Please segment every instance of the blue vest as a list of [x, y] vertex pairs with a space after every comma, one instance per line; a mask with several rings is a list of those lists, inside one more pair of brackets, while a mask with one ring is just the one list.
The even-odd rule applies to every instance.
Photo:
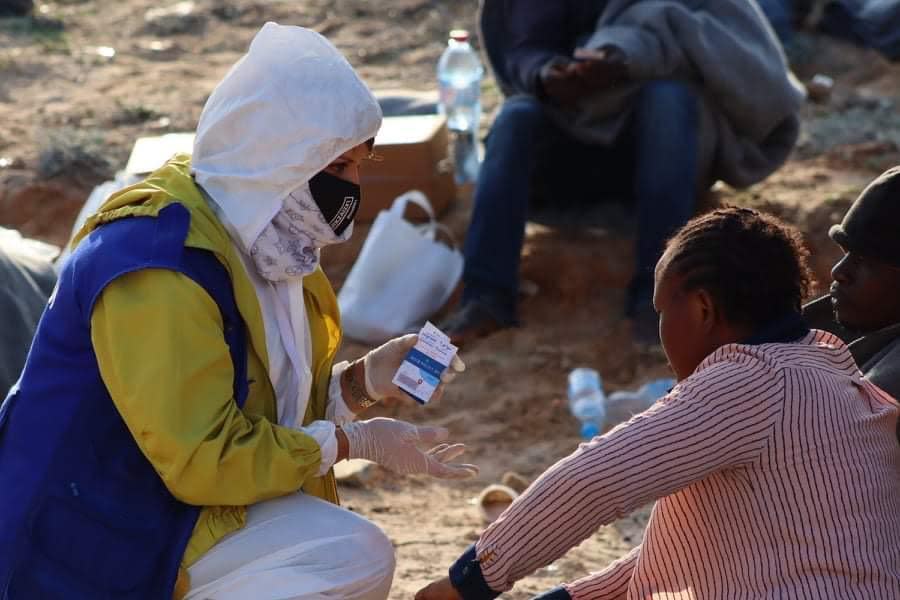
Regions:
[[[190, 213], [181, 204], [171, 204], [156, 217], [127, 217], [101, 226], [82, 241], [60, 275], [58, 286], [41, 320], [21, 378], [0, 408], [0, 597], [4, 600], [171, 599], [179, 565], [201, 508], [175, 500], [139, 448], [116, 409], [101, 378], [90, 335], [91, 310], [103, 289], [118, 276], [141, 269], [162, 268], [182, 272], [202, 286], [218, 304], [224, 323], [223, 334], [235, 366], [234, 392], [237, 405], [242, 406], [247, 394], [245, 326], [239, 314], [227, 272], [211, 252], [184, 247], [190, 223]], [[136, 356], [133, 360], [157, 360], [153, 357]]]

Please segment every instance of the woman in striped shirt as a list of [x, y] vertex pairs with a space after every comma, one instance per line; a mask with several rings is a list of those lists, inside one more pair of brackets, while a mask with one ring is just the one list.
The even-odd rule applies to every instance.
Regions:
[[660, 317], [660, 338], [679, 385], [647, 411], [586, 444], [548, 469], [451, 567], [449, 576], [419, 591], [416, 600], [491, 599], [512, 588], [514, 582], [563, 556], [599, 528], [657, 499], [641, 545], [603, 570], [543, 594], [540, 599], [607, 600], [781, 598], [900, 599], [900, 450], [894, 433], [898, 418], [897, 401], [863, 378], [844, 344], [835, 336], [805, 327], [798, 310], [811, 281], [799, 233], [772, 217], [747, 209], [727, 208], [694, 219], [674, 236], [657, 266], [654, 303]]

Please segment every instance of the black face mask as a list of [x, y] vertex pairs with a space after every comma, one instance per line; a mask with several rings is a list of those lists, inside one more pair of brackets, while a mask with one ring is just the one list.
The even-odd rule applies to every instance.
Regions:
[[340, 236], [352, 222], [359, 207], [361, 196], [360, 186], [325, 172], [320, 172], [310, 179], [309, 186], [314, 201], [322, 214], [336, 235]]

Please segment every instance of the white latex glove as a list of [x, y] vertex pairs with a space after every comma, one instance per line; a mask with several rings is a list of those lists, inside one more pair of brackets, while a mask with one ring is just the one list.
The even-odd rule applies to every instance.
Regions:
[[[389, 397], [404, 397], [404, 392], [392, 382], [395, 375], [407, 354], [414, 347], [418, 340], [418, 334], [409, 334], [392, 340], [371, 351], [364, 357], [365, 367], [365, 382], [367, 394], [374, 400], [380, 400]], [[465, 363], [455, 354], [450, 365], [441, 376], [441, 383], [437, 388], [431, 398], [431, 402], [438, 400], [443, 394], [445, 386], [455, 378], [457, 374], [465, 371]]]
[[436, 443], [447, 439], [448, 431], [442, 427], [420, 427], [403, 421], [387, 418], [376, 418], [371, 420], [348, 423], [342, 426], [349, 443], [349, 458], [360, 458], [375, 462], [390, 470], [402, 474], [424, 473], [440, 479], [463, 479], [475, 476], [479, 470], [475, 465], [449, 462], [465, 451], [465, 444], [441, 444], [428, 451], [419, 450], [417, 443]]

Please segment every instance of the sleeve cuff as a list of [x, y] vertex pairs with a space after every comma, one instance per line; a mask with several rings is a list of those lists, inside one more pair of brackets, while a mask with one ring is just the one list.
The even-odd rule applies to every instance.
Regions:
[[450, 581], [464, 600], [480, 600], [484, 599], [491, 600], [501, 595], [488, 586], [482, 572], [480, 563], [477, 558], [475, 543], [466, 550], [466, 551], [450, 568], [449, 573]]
[[328, 421], [314, 421], [300, 430], [314, 439], [318, 444], [320, 448], [321, 460], [318, 476], [323, 476], [331, 469], [337, 458], [337, 454], [338, 448], [335, 433], [335, 424]]
[[342, 425], [355, 420], [356, 416], [348, 407], [343, 397], [343, 393], [341, 387], [341, 377], [344, 372], [351, 364], [347, 361], [343, 361], [334, 365], [332, 369], [328, 392], [328, 400], [326, 410], [326, 419], [338, 425]]

